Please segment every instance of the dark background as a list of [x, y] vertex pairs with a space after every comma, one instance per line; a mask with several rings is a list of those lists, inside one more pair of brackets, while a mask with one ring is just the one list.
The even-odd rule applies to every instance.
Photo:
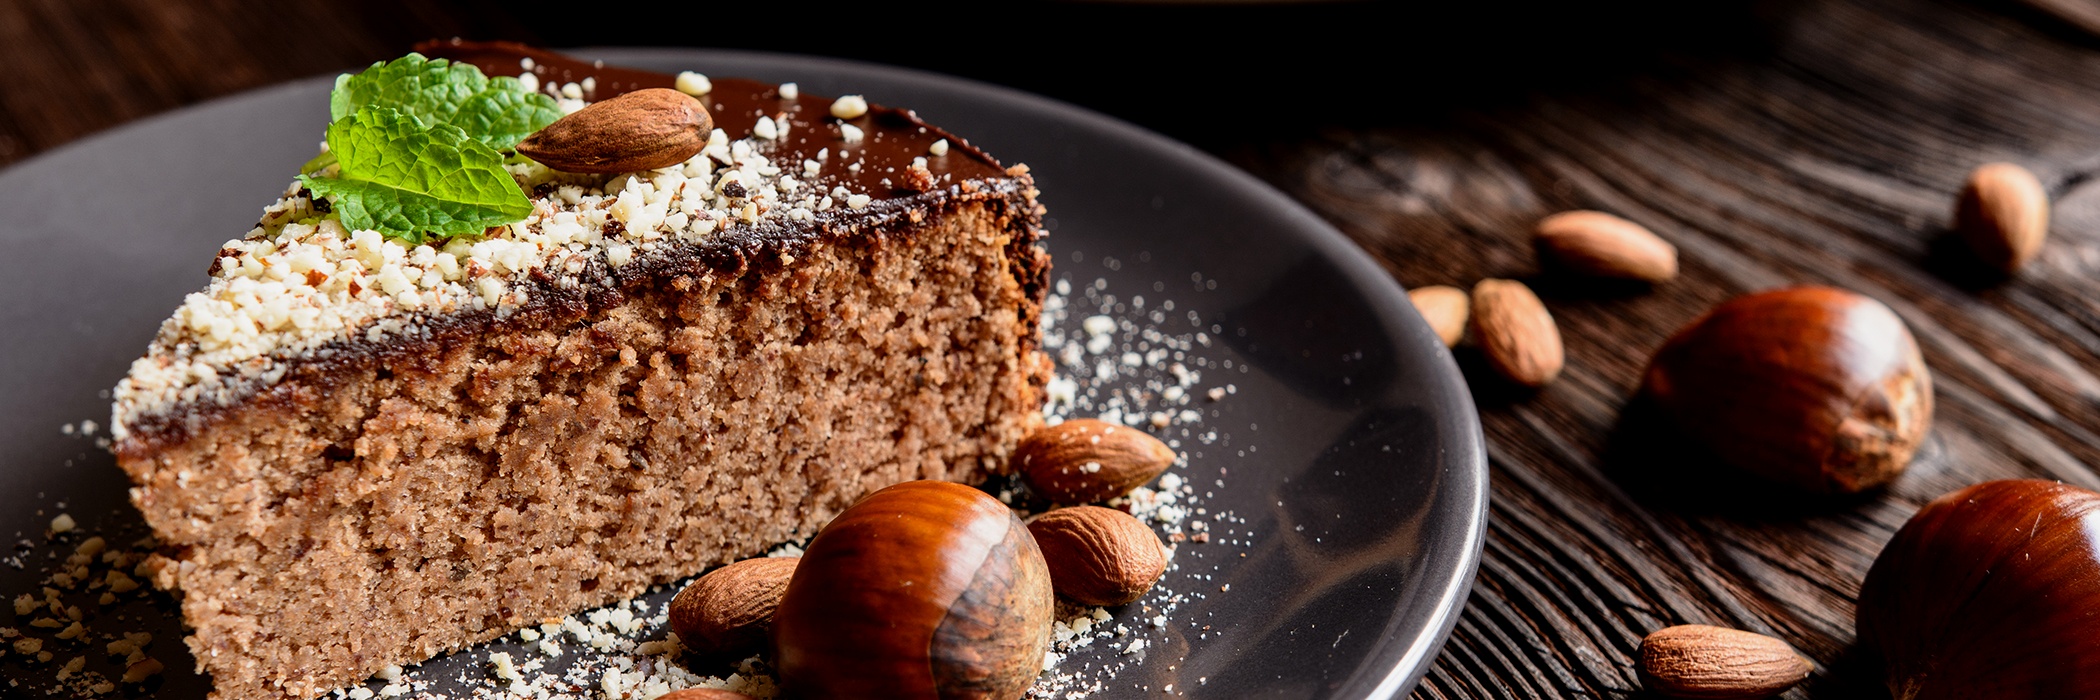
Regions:
[[1048, 95], [1130, 120], [1206, 148], [1300, 136], [1311, 128], [1414, 122], [1462, 109], [1518, 102], [1544, 91], [1590, 88], [1626, 75], [1666, 70], [1677, 54], [1718, 56], [1760, 50], [1764, 8], [1743, 2], [1234, 3], [883, 3], [844, 8], [702, 2], [639, 2], [580, 12], [578, 3], [205, 0], [201, 2], [10, 0], [0, 6], [0, 60], [7, 89], [0, 100], [0, 165], [132, 118], [257, 86], [345, 69], [398, 56], [419, 40], [436, 37], [515, 40], [547, 46], [703, 46], [838, 56], [954, 74]]
[[[1050, 95], [1139, 123], [1216, 154], [1277, 186], [1334, 223], [1408, 286], [1515, 276], [1534, 285], [1557, 318], [1571, 359], [1560, 381], [1534, 394], [1499, 383], [1468, 349], [1458, 352], [1482, 412], [1493, 471], [1493, 514], [1478, 584], [1449, 643], [1415, 696], [1426, 698], [1636, 698], [1639, 638], [1660, 626], [1698, 621], [1780, 636], [1819, 664], [1815, 677], [1787, 697], [1886, 697], [1853, 643], [1852, 616], [1860, 579], [1885, 540], [1922, 502], [1978, 480], [2032, 476], [2100, 486], [2100, 186], [2100, 10], [2049, 0], [2015, 3], [1933, 1], [1338, 3], [1234, 5], [1084, 3], [874, 4], [842, 9], [759, 3], [628, 4], [579, 11], [586, 3], [0, 0], [0, 166], [121, 123], [239, 91], [393, 58], [426, 37], [513, 39], [551, 46], [648, 45], [750, 48], [857, 58], [956, 74]], [[1935, 375], [1936, 430], [1911, 472], [1886, 491], [1848, 499], [1811, 499], [1749, 483], [1653, 425], [1630, 400], [1647, 356], [1674, 329], [1728, 296], [1794, 282], [1840, 285], [1888, 302], [1911, 326]], [[1946, 217], [1964, 174], [1988, 160], [2013, 160], [2036, 170], [2056, 201], [2051, 238], [2037, 260], [2012, 280], [1983, 275], [1947, 239]], [[1528, 241], [1532, 221], [1569, 208], [1600, 208], [1640, 221], [1681, 248], [1684, 277], [1651, 290], [1594, 285], [1539, 272]]]

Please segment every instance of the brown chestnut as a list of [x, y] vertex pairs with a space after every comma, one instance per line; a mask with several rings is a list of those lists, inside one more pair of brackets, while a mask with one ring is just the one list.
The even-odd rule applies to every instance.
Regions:
[[1676, 333], [1654, 356], [1645, 374], [1643, 391], [1689, 435], [1733, 466], [1797, 488], [1819, 493], [1854, 493], [1886, 484], [1902, 472], [1927, 434], [1933, 410], [1932, 383], [1915, 341], [1902, 320], [1884, 304], [1851, 292], [1826, 287], [1806, 286], [1749, 294], [1727, 301]]
[[2100, 697], [2100, 493], [2047, 480], [1988, 481], [1944, 496], [1925, 506], [1905, 524], [1878, 556], [1861, 588], [1856, 621], [1861, 645], [1884, 660], [1886, 683], [1897, 700], [1981, 699], [2012, 700]]
[[831, 521], [808, 546], [775, 613], [776, 666], [785, 698], [1020, 698], [1040, 672], [1048, 645], [1054, 602], [1049, 574], [1040, 550], [1020, 520], [1003, 503], [973, 488], [945, 482], [912, 481], [885, 488], [864, 498]]

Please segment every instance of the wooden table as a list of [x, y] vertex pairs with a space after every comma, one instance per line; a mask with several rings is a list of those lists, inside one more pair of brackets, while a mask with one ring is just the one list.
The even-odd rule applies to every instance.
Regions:
[[[1226, 157], [1325, 215], [1409, 286], [1515, 276], [1533, 282], [1558, 320], [1570, 354], [1567, 373], [1537, 394], [1509, 390], [1461, 352], [1483, 414], [1493, 471], [1492, 525], [1473, 598], [1417, 697], [1621, 697], [1639, 692], [1632, 659], [1645, 632], [1685, 621], [1735, 626], [1780, 636], [1819, 662], [1818, 674], [1788, 697], [1872, 697], [1882, 692], [1851, 648], [1858, 583], [1885, 540], [1923, 501], [1979, 480], [2035, 476], [2100, 487], [2100, 183], [2100, 40], [2076, 8], [1871, 0], [1567, 9], [1548, 3], [1394, 11], [1380, 6], [1216, 7], [1029, 5], [1042, 19], [981, 36], [967, 10], [861, 13], [806, 31], [753, 31], [754, 17], [692, 16], [696, 3], [649, 12], [618, 10], [584, 23], [532, 7], [475, 3], [203, 1], [0, 1], [0, 166], [133, 119], [253, 87], [388, 59], [429, 35], [519, 39], [551, 45], [632, 44], [734, 46], [843, 55], [968, 75], [1061, 97], [1147, 125]], [[1911, 324], [1936, 379], [1938, 422], [1923, 455], [1891, 490], [1855, 499], [1811, 499], [1748, 483], [1626, 409], [1648, 354], [1676, 327], [1742, 291], [1807, 282], [1841, 285], [1889, 303]], [[1968, 169], [1993, 159], [2022, 162], [2039, 174], [2055, 200], [2053, 234], [2036, 262], [2015, 280], [1988, 280], [1946, 238], [1951, 199]], [[1589, 286], [1537, 272], [1527, 230], [1540, 216], [1571, 208], [1607, 209], [1645, 224], [1681, 248], [1684, 276], [1649, 292]]]

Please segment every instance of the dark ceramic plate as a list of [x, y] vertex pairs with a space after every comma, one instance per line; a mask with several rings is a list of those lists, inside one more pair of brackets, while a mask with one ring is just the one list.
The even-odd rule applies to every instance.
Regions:
[[[1210, 514], [1233, 513], [1210, 544], [1185, 543], [1164, 586], [1190, 595], [1165, 629], [1144, 628], [1140, 609], [1118, 610], [1118, 617], [1152, 638], [1148, 661], [1123, 669], [1101, 695], [1126, 698], [1164, 690], [1200, 697], [1386, 698], [1411, 689], [1448, 633], [1472, 581], [1485, 524], [1487, 476], [1477, 415], [1453, 362], [1389, 277], [1334, 229], [1268, 186], [1184, 145], [1092, 112], [1011, 90], [900, 69], [804, 57], [698, 50], [606, 50], [584, 53], [619, 64], [796, 82], [816, 94], [864, 93], [877, 102], [908, 106], [1006, 160], [1031, 165], [1051, 211], [1056, 277], [1081, 287], [1106, 279], [1105, 293], [1176, 300], [1175, 316], [1194, 311], [1216, 342], [1203, 351], [1215, 361], [1200, 388], [1232, 383], [1226, 400], [1194, 403], [1213, 442], [1186, 441], [1191, 463], [1181, 470]], [[107, 392], [185, 293], [201, 288], [212, 249], [244, 232], [316, 146], [325, 119], [329, 78], [317, 78], [217, 101], [132, 125], [0, 171], [0, 439], [0, 533], [20, 541], [0, 566], [0, 593], [25, 593], [66, 541], [47, 543], [43, 530], [61, 509], [89, 529], [134, 538], [142, 526], [125, 502], [126, 483], [107, 454], [60, 425], [108, 418]], [[88, 626], [99, 634], [144, 626], [157, 632], [152, 650], [171, 670], [146, 688], [164, 697], [199, 698], [205, 692], [178, 640], [170, 601], [151, 597], [100, 609], [88, 601]], [[19, 653], [0, 656], [1, 692], [20, 696], [47, 684], [60, 662], [84, 654], [90, 671], [113, 668], [98, 649], [55, 644], [52, 663], [25, 665]], [[1131, 658], [1097, 647], [1074, 661], [1104, 666]]]

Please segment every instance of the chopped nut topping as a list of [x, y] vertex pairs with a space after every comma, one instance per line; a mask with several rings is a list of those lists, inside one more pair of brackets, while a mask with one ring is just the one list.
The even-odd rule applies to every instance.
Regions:
[[691, 95], [700, 96], [710, 93], [712, 89], [711, 81], [705, 75], [690, 71], [679, 73], [674, 82], [675, 89]]
[[868, 110], [868, 104], [861, 95], [845, 95], [836, 99], [830, 107], [830, 113], [835, 117], [841, 119], [852, 119], [860, 117], [866, 114]]
[[[625, 265], [660, 241], [702, 242], [734, 226], [759, 226], [773, 220], [805, 220], [826, 209], [826, 193], [807, 186], [770, 161], [767, 132], [781, 135], [781, 120], [760, 118], [755, 138], [735, 140], [714, 129], [701, 153], [674, 167], [610, 177], [559, 173], [531, 161], [505, 166], [533, 197], [535, 208], [525, 221], [491, 229], [485, 236], [412, 245], [368, 231], [349, 231], [294, 184], [247, 236], [223, 244], [208, 288], [189, 295], [162, 328], [149, 355], [136, 361], [115, 392], [113, 438], [122, 441], [135, 421], [185, 402], [229, 403], [282, 378], [288, 361], [326, 351], [330, 344], [359, 335], [375, 341], [391, 335], [421, 333], [422, 314], [491, 311], [502, 317], [527, 304], [527, 281], [544, 271], [567, 277], [581, 276], [595, 257], [614, 269]], [[72, 518], [62, 515], [51, 523], [54, 535], [74, 528]]]

